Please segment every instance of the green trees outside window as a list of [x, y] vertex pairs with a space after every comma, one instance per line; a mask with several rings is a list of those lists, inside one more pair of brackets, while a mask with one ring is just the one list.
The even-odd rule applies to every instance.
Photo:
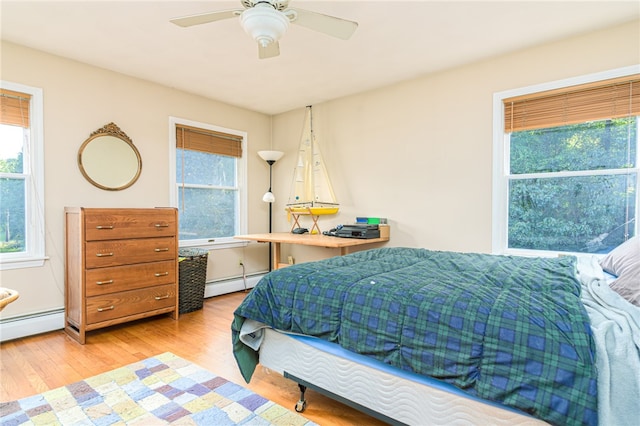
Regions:
[[26, 130], [18, 126], [0, 125], [0, 133], [2, 137], [2, 151], [0, 155], [0, 253], [24, 252], [26, 248], [25, 209], [25, 187], [28, 176], [24, 173], [23, 162], [23, 148], [22, 143]]
[[184, 182], [184, 186], [180, 182], [177, 189], [179, 212], [179, 232], [181, 240], [196, 240], [229, 237], [233, 237], [238, 231], [236, 226], [238, 213], [237, 158], [228, 156], [190, 150], [176, 149], [176, 168], [178, 181]]
[[638, 166], [637, 162], [638, 120], [636, 116], [627, 118], [597, 121], [559, 127], [514, 132], [510, 134], [508, 178], [509, 183], [508, 248], [591, 253], [605, 253], [634, 235], [637, 205]]

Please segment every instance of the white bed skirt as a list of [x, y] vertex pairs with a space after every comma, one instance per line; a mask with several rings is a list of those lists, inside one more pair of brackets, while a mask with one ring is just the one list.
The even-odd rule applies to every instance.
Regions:
[[[317, 348], [298, 338], [266, 328], [260, 351], [260, 365], [286, 376], [291, 376], [333, 396], [384, 420], [399, 424], [422, 425], [546, 425], [547, 423], [510, 409], [482, 401], [465, 395], [460, 391], [453, 393], [438, 386], [413, 380], [408, 373], [401, 372], [400, 376], [392, 373], [387, 366], [382, 369], [374, 367], [377, 361], [367, 359], [365, 364], [350, 358], [342, 356], [346, 351], [330, 352]], [[332, 345], [324, 341], [323, 345]]]

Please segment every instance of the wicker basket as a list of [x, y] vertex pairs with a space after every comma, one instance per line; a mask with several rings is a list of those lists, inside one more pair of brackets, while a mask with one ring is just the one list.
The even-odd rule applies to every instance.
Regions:
[[179, 249], [179, 313], [186, 313], [202, 309], [203, 305], [207, 269], [208, 251], [201, 249]]

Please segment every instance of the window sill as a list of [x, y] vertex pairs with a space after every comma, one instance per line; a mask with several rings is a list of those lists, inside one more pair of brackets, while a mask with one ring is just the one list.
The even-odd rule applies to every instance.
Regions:
[[0, 260], [0, 270], [26, 269], [27, 268], [42, 267], [45, 261], [50, 258], [46, 256], [35, 256], [33, 257], [24, 257], [20, 258], [4, 259]]
[[187, 242], [181, 241], [179, 244], [179, 248], [199, 248], [207, 250], [217, 250], [233, 248], [242, 248], [247, 246], [248, 241], [235, 240], [232, 238], [228, 238], [226, 239], [222, 239], [218, 242], [199, 242], [201, 241]]
[[565, 256], [588, 257], [602, 258], [607, 254], [600, 253], [572, 252], [547, 251], [543, 250], [523, 249], [506, 249], [501, 251], [493, 252], [493, 254], [509, 256], [536, 257], [556, 257]]

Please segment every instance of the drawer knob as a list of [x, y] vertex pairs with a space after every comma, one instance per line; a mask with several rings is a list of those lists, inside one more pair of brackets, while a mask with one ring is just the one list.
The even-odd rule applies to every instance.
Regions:
[[155, 277], [160, 277], [169, 275], [169, 272], [165, 272], [161, 273], [154, 273]]
[[155, 300], [161, 300], [169, 298], [169, 294], [165, 294], [167, 295], [159, 296], [155, 296]]
[[164, 252], [169, 251], [169, 248], [155, 248], [154, 251], [157, 252]]
[[101, 307], [97, 308], [98, 313], [99, 312], [102, 312], [115, 309], [115, 306], [113, 305], [106, 307]]
[[165, 228], [169, 227], [169, 224], [165, 223], [157, 223], [153, 225], [157, 228]]
[[115, 227], [112, 225], [99, 225], [95, 227], [97, 228], [95, 229], [104, 230], [112, 229]]
[[114, 255], [113, 251], [108, 253], [96, 253], [96, 256], [99, 257], [109, 257]]
[[112, 279], [105, 281], [97, 281], [96, 284], [98, 285], [102, 285], [111, 284], [115, 281]]

